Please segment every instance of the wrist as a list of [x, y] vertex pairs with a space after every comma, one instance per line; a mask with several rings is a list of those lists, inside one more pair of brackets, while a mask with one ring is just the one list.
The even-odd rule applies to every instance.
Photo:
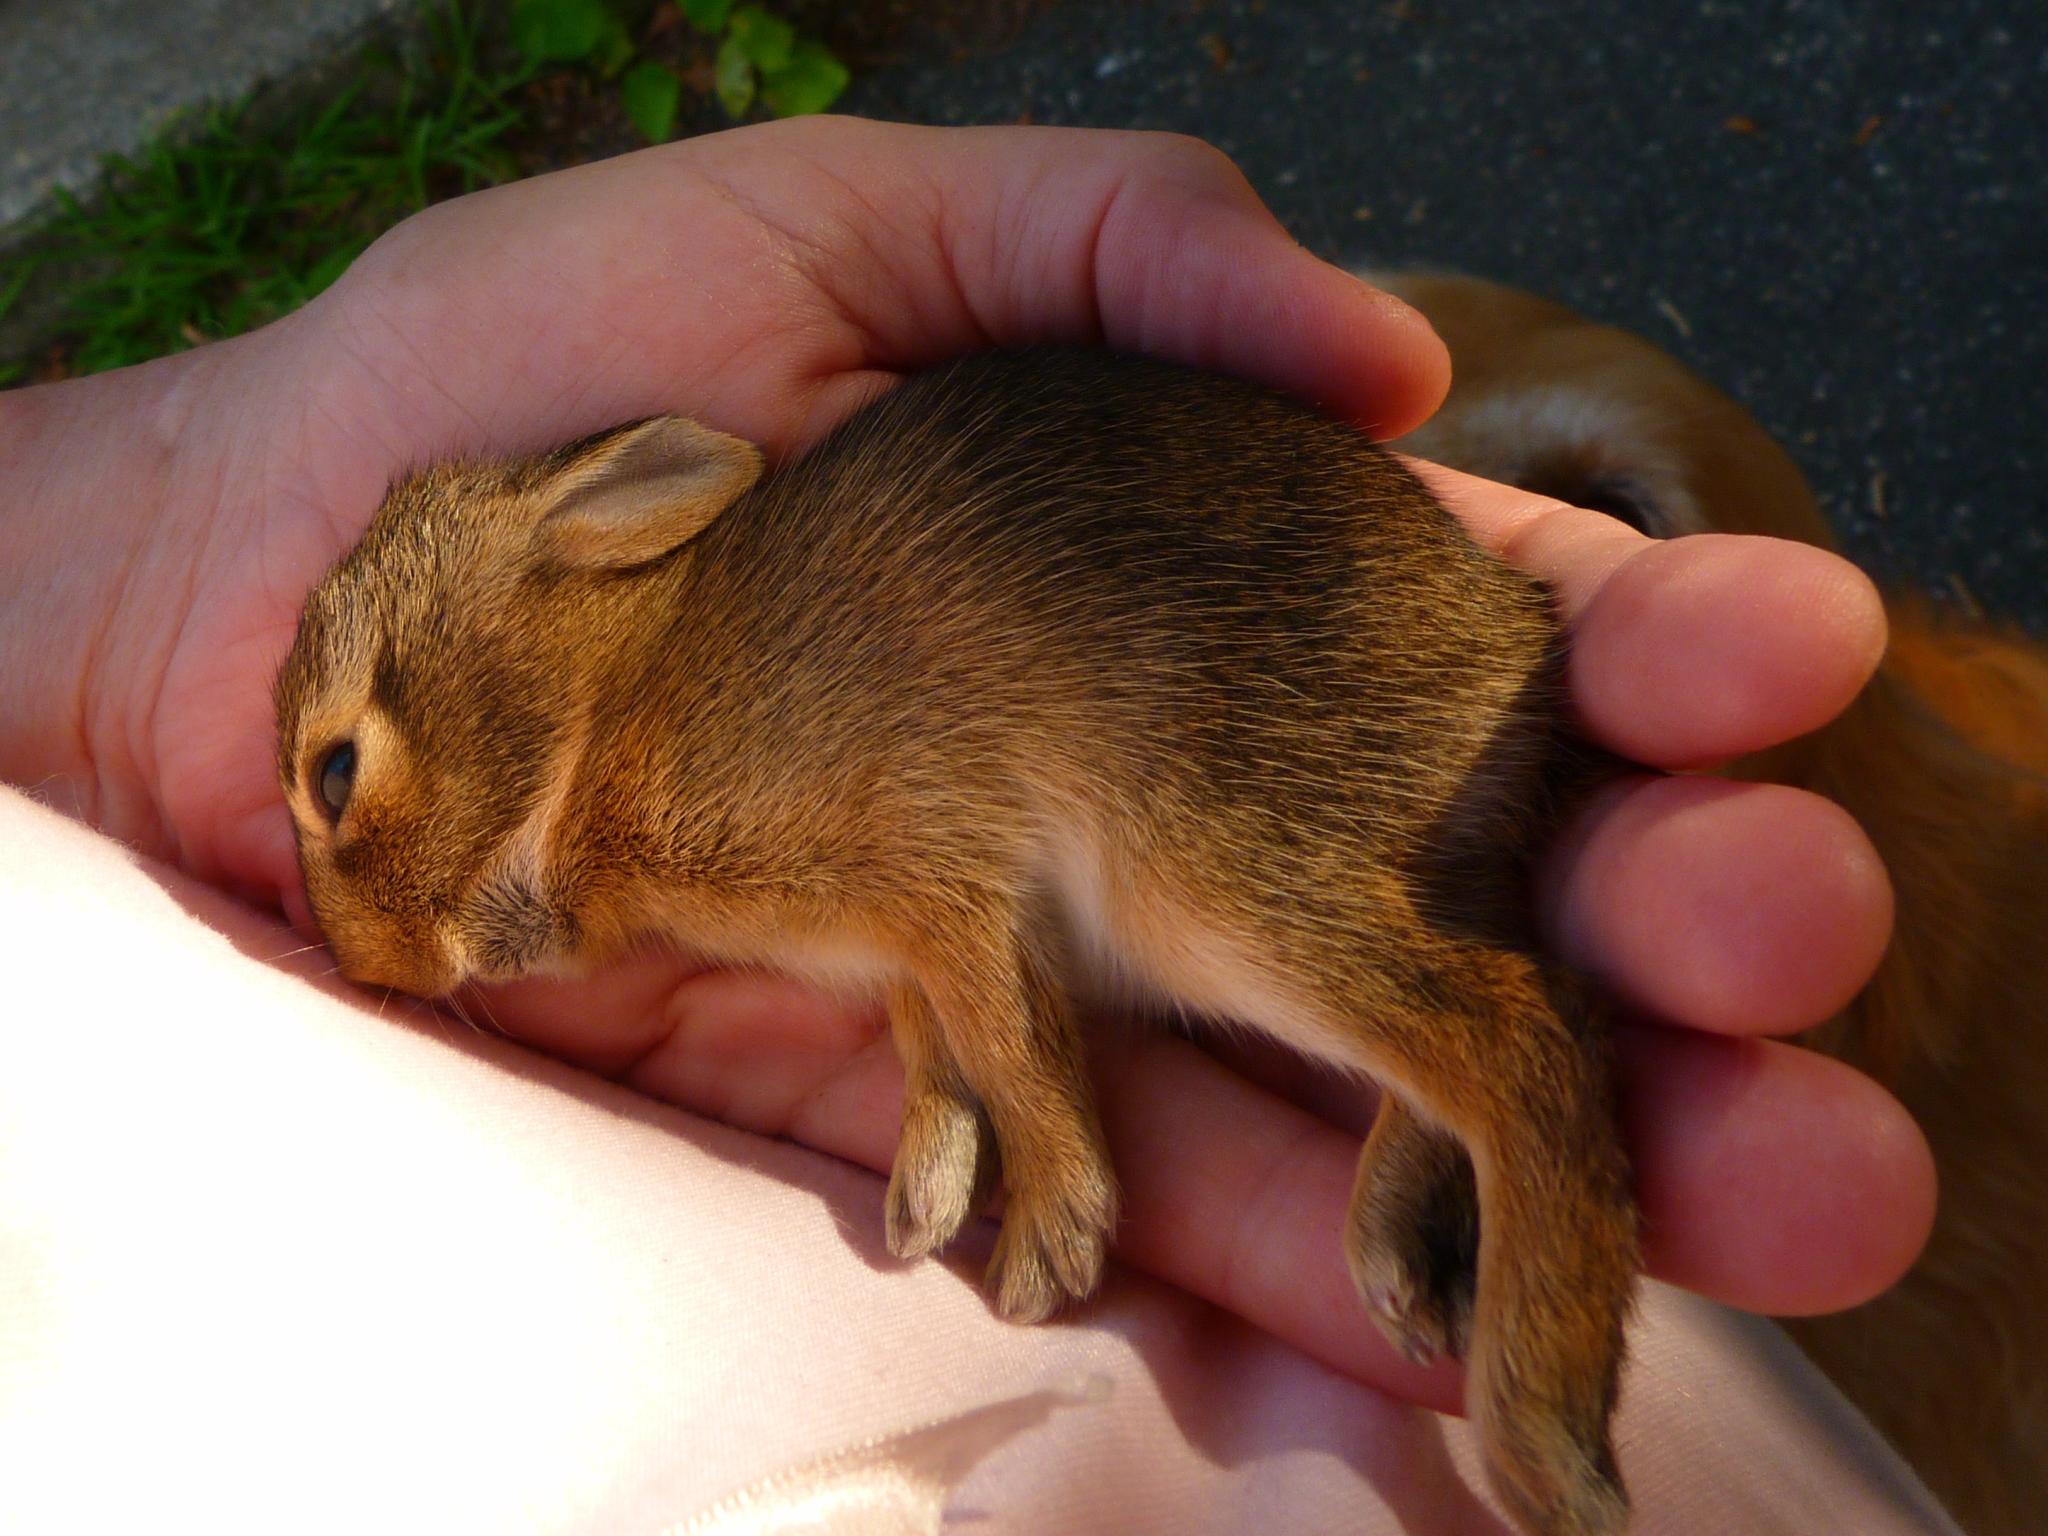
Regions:
[[18, 783], [50, 804], [145, 850], [161, 851], [169, 841], [148, 775], [147, 710], [136, 707], [153, 674], [159, 673], [184, 616], [201, 529], [172, 527], [180, 489], [206, 484], [210, 403], [236, 344], [230, 343], [79, 380], [0, 394], [0, 777]]

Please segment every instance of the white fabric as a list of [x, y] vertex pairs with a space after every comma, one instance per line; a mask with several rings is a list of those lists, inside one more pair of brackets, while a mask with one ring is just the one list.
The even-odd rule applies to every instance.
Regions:
[[[925, 1485], [946, 1528], [986, 1533], [1498, 1533], [1467, 1428], [1355, 1386], [1230, 1318], [1125, 1271], [1077, 1322], [1023, 1330], [993, 1320], [973, 1283], [987, 1243], [940, 1263], [898, 1266], [880, 1245], [881, 1181], [864, 1171], [687, 1116], [459, 1027], [402, 1019], [264, 964], [296, 939], [8, 791], [0, 797], [0, 1528], [12, 1532], [570, 1532], [922, 1530], [907, 1440], [882, 1446], [901, 1505], [885, 1522], [874, 1477], [866, 1510], [804, 1525], [776, 1489], [822, 1489], [814, 1459], [989, 1404], [1024, 1400], [915, 1443], [957, 1463]], [[1653, 1286], [1641, 1316], [1618, 1439], [1643, 1533], [1921, 1533], [1953, 1530], [1904, 1467], [1771, 1327]], [[784, 1480], [705, 1517], [722, 1497], [780, 1473]]]

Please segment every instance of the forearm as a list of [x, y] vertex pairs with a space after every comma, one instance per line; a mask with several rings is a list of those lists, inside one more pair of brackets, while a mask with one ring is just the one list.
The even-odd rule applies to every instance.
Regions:
[[206, 418], [237, 349], [225, 345], [81, 380], [0, 394], [0, 776], [27, 787], [46, 801], [144, 847], [160, 846], [164, 832], [141, 766], [149, 750], [131, 702], [141, 690], [106, 685], [170, 654], [164, 632], [182, 618], [180, 571], [190, 571], [190, 544], [197, 530], [170, 526], [171, 488], [202, 471], [196, 446], [210, 434]]

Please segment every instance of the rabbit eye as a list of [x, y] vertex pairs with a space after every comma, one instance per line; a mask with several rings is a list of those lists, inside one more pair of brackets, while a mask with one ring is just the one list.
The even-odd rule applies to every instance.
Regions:
[[357, 759], [356, 747], [352, 741], [344, 740], [328, 750], [319, 763], [316, 772], [316, 785], [319, 798], [331, 819], [338, 822], [346, 808], [352, 791]]

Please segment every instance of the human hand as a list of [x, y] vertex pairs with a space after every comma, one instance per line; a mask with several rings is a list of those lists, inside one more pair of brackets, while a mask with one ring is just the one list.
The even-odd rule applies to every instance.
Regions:
[[[273, 772], [269, 685], [308, 587], [359, 534], [392, 475], [434, 457], [528, 451], [629, 417], [677, 411], [791, 453], [899, 373], [988, 343], [1089, 339], [1262, 378], [1390, 434], [1420, 419], [1444, 389], [1445, 358], [1417, 317], [1294, 247], [1222, 158], [1181, 140], [1024, 130], [936, 131], [817, 119], [723, 134], [468, 198], [408, 220], [314, 305], [262, 333], [121, 375], [0, 398], [0, 447], [18, 505], [0, 524], [0, 568], [22, 585], [0, 635], [0, 768], [205, 877], [305, 914]], [[1558, 948], [1659, 1024], [1626, 1030], [1630, 1123], [1653, 1270], [1712, 1295], [1762, 1310], [1806, 1311], [1854, 1302], [1894, 1277], [1925, 1235], [1933, 1189], [1925, 1148], [1897, 1105], [1847, 1068], [1740, 1034], [1790, 1030], [1827, 1016], [1867, 977], [1889, 926], [1889, 894], [1872, 851], [1842, 812], [1787, 788], [1648, 776], [1603, 794], [1550, 861], [1545, 902]], [[1575, 630], [1574, 698], [1594, 735], [1652, 769], [1693, 768], [1810, 730], [1840, 709], [1876, 663], [1883, 617], [1867, 582], [1825, 553], [1760, 540], [1704, 539], [1653, 545], [1609, 520], [1444, 474], [1437, 482], [1479, 538], [1555, 583]], [[1449, 1375], [1418, 1373], [1382, 1346], [1350, 1293], [1337, 1239], [1354, 1153], [1355, 1109], [1249, 1062], [1264, 1087], [1179, 1041], [1153, 1039], [1108, 1052], [1104, 1111], [1127, 1194], [1121, 1253], [1363, 1377], [1442, 1405], [1456, 1390]], [[492, 995], [493, 1013], [514, 1034], [697, 1110], [886, 1168], [901, 1084], [877, 1018], [776, 981], [642, 961], [577, 986], [529, 984]], [[1288, 1099], [1313, 1098], [1339, 1126]]]

